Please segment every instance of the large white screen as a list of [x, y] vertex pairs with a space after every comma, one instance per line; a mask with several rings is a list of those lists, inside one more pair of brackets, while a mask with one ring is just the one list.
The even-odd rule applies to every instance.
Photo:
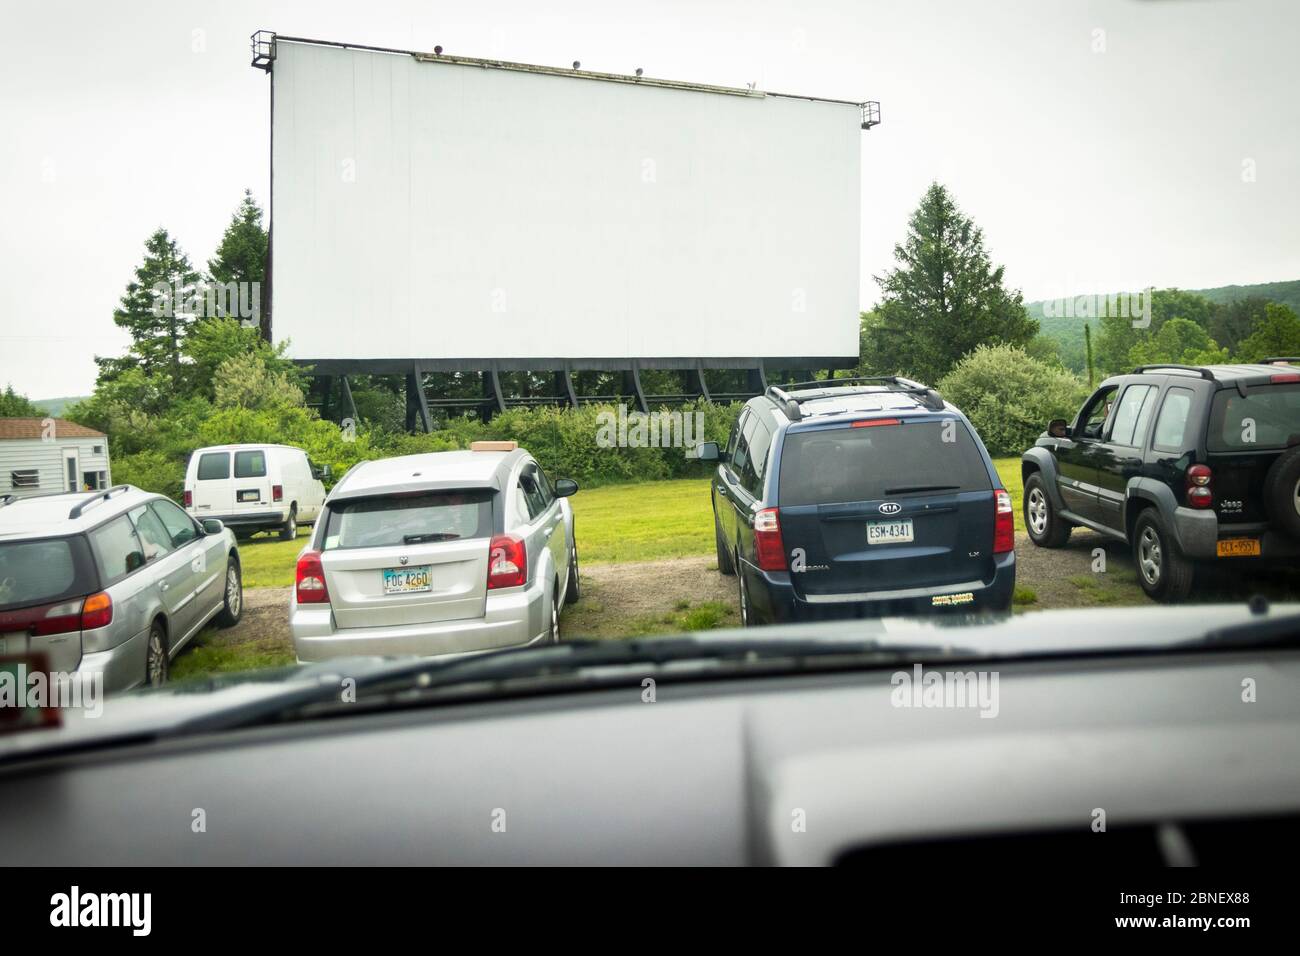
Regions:
[[418, 60], [407, 56], [280, 41], [273, 68], [272, 321], [276, 341], [291, 340], [292, 356], [302, 359], [856, 357], [858, 349], [860, 118], [854, 105], [771, 96], [740, 96]]

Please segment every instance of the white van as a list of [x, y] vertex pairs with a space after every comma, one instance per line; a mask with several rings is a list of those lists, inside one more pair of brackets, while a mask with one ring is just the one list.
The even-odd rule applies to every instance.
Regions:
[[184, 507], [195, 519], [218, 518], [240, 538], [247, 538], [258, 531], [276, 529], [286, 541], [296, 537], [298, 523], [313, 523], [323, 506], [325, 491], [320, 479], [329, 475], [328, 465], [323, 470], [312, 464], [303, 450], [292, 446], [257, 444], [237, 444], [200, 448], [193, 453], [188, 464], [184, 488]]

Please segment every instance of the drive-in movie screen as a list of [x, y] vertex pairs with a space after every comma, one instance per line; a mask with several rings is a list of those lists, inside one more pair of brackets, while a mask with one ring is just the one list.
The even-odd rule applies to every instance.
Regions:
[[1249, 948], [1260, 931], [1280, 941], [1296, 909], [1288, 863], [1300, 850], [1300, 3], [1271, 0], [4, 0], [0, 90], [0, 848], [6, 952], [139, 945], [439, 946], [441, 927], [525, 932], [597, 915], [615, 946], [671, 945], [680, 925], [764, 941], [774, 928], [885, 945], [1118, 942]]

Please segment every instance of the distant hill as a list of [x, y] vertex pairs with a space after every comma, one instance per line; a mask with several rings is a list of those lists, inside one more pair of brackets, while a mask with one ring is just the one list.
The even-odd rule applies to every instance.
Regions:
[[[1049, 317], [1044, 315], [1045, 300], [1026, 303], [1026, 308], [1031, 316], [1039, 321], [1041, 334], [1059, 343], [1063, 363], [1070, 368], [1081, 371], [1085, 364], [1084, 325], [1091, 325], [1095, 348], [1099, 329], [1098, 318], [1087, 319], [1061, 316]], [[1288, 306], [1300, 315], [1300, 279], [1251, 285], [1235, 285], [1206, 289], [1185, 290], [1201, 296], [1215, 303], [1225, 303], [1251, 297], [1259, 297]]]
[[91, 396], [66, 396], [47, 399], [33, 399], [32, 403], [39, 408], [43, 409], [51, 416], [56, 417], [62, 414], [66, 407], [84, 400]]

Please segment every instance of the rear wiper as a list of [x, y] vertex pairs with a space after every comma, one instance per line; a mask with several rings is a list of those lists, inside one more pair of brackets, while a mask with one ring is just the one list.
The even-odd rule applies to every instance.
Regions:
[[951, 490], [957, 490], [961, 486], [953, 485], [913, 485], [885, 489], [884, 495], [889, 495], [916, 492], [938, 491]]
[[459, 534], [448, 532], [438, 532], [434, 533], [427, 533], [409, 534], [404, 536], [403, 541], [408, 544], [451, 540], [461, 538]]

